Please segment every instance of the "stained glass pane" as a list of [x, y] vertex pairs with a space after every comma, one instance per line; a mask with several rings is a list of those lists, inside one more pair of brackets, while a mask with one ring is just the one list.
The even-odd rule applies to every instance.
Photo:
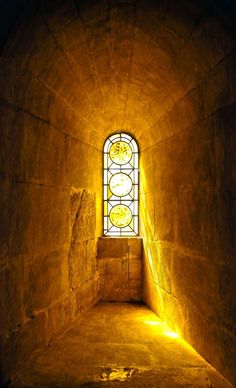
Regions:
[[110, 189], [115, 196], [121, 197], [126, 195], [131, 191], [132, 187], [132, 182], [131, 178], [127, 175], [123, 173], [115, 173], [111, 178], [109, 183], [110, 187]]
[[139, 157], [137, 144], [133, 137], [125, 133], [117, 133], [110, 136], [106, 141], [104, 147], [104, 172], [103, 170], [104, 178], [104, 235], [117, 236], [134, 236], [138, 234], [138, 194], [139, 176], [138, 169]]
[[110, 213], [110, 219], [113, 225], [120, 228], [123, 228], [130, 224], [130, 223], [132, 220], [132, 215], [131, 211], [128, 206], [121, 204], [122, 205], [117, 205], [113, 207]]
[[110, 157], [113, 162], [119, 165], [123, 165], [130, 161], [130, 160], [132, 157], [132, 150], [129, 144], [123, 141], [117, 141], [112, 145], [110, 149], [109, 154]]

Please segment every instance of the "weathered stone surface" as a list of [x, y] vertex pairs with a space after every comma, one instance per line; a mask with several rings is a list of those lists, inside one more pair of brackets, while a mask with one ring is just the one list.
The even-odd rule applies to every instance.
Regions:
[[142, 238], [110, 238], [106, 237], [104, 238], [99, 238], [98, 243], [98, 267], [101, 285], [100, 296], [102, 300], [111, 301], [123, 301], [134, 300], [138, 301], [142, 299]]
[[190, 35], [193, 30], [195, 23], [197, 23], [203, 12], [202, 8], [205, 1], [191, 2], [191, 3], [187, 0], [182, 1], [182, 7], [180, 8], [175, 1], [171, 1], [168, 7], [168, 11], [164, 15], [164, 23], [172, 29], [183, 37], [187, 39]]
[[[236, 354], [236, 343], [234, 334], [231, 333], [225, 329], [226, 328], [214, 320], [207, 320], [202, 316], [197, 314], [190, 309], [187, 309], [187, 317], [186, 321], [187, 329], [186, 338], [189, 343], [198, 351], [205, 354], [206, 359], [211, 359], [214, 364], [219, 371], [224, 371], [223, 373], [227, 374], [234, 384], [234, 362]], [[224, 350], [227, 346], [228, 351], [226, 354]], [[201, 336], [204, 331], [205, 336]]]
[[[196, 41], [199, 46], [201, 46], [201, 50], [211, 67], [218, 63], [229, 54], [234, 46], [234, 41], [235, 37], [233, 38], [234, 34], [230, 27], [229, 27], [224, 24], [224, 26], [213, 16], [215, 15], [210, 15], [202, 19], [193, 35], [193, 40]], [[204, 46], [201, 44], [203, 36], [206, 38]]]
[[140, 260], [140, 257], [142, 257], [143, 249], [143, 244], [142, 239], [138, 238], [134, 239], [129, 239], [129, 243], [128, 248], [129, 252], [129, 256], [131, 259], [135, 259]]
[[[235, 281], [236, 175], [235, 99], [236, 95], [234, 9], [230, 4], [219, 0], [210, 2], [181, 0], [180, 2], [161, 0], [120, 1], [96, 0], [88, 2], [80, 1], [55, 0], [34, 2], [28, 11], [14, 22], [14, 6], [6, 3], [6, 7], [12, 7], [3, 25], [10, 23], [11, 37], [1, 49], [0, 68], [0, 92], [1, 98], [0, 135], [0, 261], [4, 317], [1, 323], [5, 333], [11, 338], [18, 323], [25, 327], [24, 313], [42, 307], [49, 333], [42, 336], [44, 344], [62, 330], [79, 312], [96, 302], [99, 292], [95, 254], [96, 238], [102, 234], [102, 163], [101, 150], [106, 136], [122, 129], [138, 137], [141, 154], [141, 167], [140, 228], [145, 244], [145, 293], [149, 304], [184, 334], [186, 323], [186, 305], [208, 323], [209, 315], [218, 325], [218, 329], [227, 332], [235, 339], [235, 306], [233, 298]], [[108, 266], [101, 267], [111, 278], [118, 291], [114, 269], [125, 278], [124, 290], [132, 290], [134, 299], [141, 295], [139, 246], [128, 247], [122, 242], [100, 255], [99, 262], [108, 261]], [[211, 339], [208, 351], [201, 345], [202, 352], [233, 380], [234, 368], [227, 359], [234, 358], [226, 338], [218, 348]], [[199, 345], [204, 337], [213, 338], [218, 333], [211, 324], [199, 327], [197, 319], [192, 319], [187, 331], [199, 332]], [[27, 355], [40, 344], [34, 339], [28, 348]], [[41, 300], [37, 295], [36, 287], [45, 289]], [[79, 195], [73, 207], [69, 204], [75, 192]], [[216, 359], [213, 354], [220, 349], [223, 358]], [[21, 297], [27, 286], [27, 297], [23, 303]], [[8, 310], [4, 301], [7, 297], [12, 303]], [[48, 257], [52, 252], [57, 252], [54, 262]], [[9, 369], [5, 376], [10, 376], [17, 364]], [[119, 261], [120, 252], [125, 263], [122, 268]], [[108, 269], [110, 253], [114, 262]], [[48, 281], [54, 272], [53, 285]], [[13, 303], [14, 291], [18, 294]], [[65, 278], [68, 273], [69, 287]], [[29, 339], [31, 334], [24, 328]], [[197, 255], [199, 265], [194, 261]]]
[[54, 2], [50, 2], [44, 1], [42, 3], [42, 8], [44, 12], [44, 16], [47, 22], [47, 24], [51, 31], [55, 32], [54, 33], [64, 29], [67, 25], [74, 21], [77, 15], [77, 10], [74, 1], [69, 0], [71, 1], [63, 2], [58, 1]]
[[174, 196], [172, 191], [166, 190], [162, 191], [157, 188], [156, 192], [153, 194], [154, 200], [154, 207], [155, 211], [154, 218], [154, 239], [161, 241], [168, 241], [170, 242], [174, 240], [175, 234], [176, 212], [177, 204], [177, 200], [176, 196]]
[[72, 242], [76, 244], [76, 242], [92, 239], [95, 237], [95, 226], [96, 220], [95, 205], [96, 207], [95, 198], [95, 194], [87, 192], [86, 190], [82, 190], [82, 193], [78, 192], [72, 193], [71, 203], [72, 201], [72, 206], [76, 205], [75, 204], [75, 199], [77, 204], [77, 208], [73, 218], [71, 220], [73, 228], [72, 233], [72, 237], [73, 241]]
[[187, 305], [191, 305], [192, 309], [207, 317], [214, 317], [218, 314], [220, 309], [219, 306], [220, 291], [219, 286], [221, 274], [220, 272], [221, 268], [203, 258], [195, 256], [191, 257], [186, 255], [181, 256], [176, 252], [173, 256], [172, 281], [172, 294], [182, 301]]
[[209, 388], [213, 385], [220, 388], [232, 388], [231, 384], [218, 373], [187, 344], [149, 309], [141, 304], [109, 303], [102, 303], [87, 312], [68, 330], [43, 353], [38, 358], [31, 367], [26, 369], [11, 382], [10, 387], [14, 388], [54, 385], [62, 387], [71, 386], [115, 387], [114, 386], [136, 387], [161, 386], [165, 388], [176, 386], [181, 386]]
[[48, 308], [47, 313], [47, 320], [46, 325], [47, 323], [46, 334], [46, 344], [48, 344], [52, 341], [60, 334], [68, 327], [68, 325], [72, 323], [76, 316], [76, 311], [75, 306], [71, 298], [67, 296], [66, 298], [63, 298], [56, 302]]
[[0, 181], [5, 180], [8, 175], [8, 154], [9, 138], [8, 140], [9, 134], [9, 128], [11, 128], [13, 123], [13, 113], [10, 107], [6, 103], [0, 102], [0, 123], [1, 133], [0, 154]]
[[[81, 188], [96, 187], [97, 182], [101, 180], [101, 177], [98, 177], [97, 172], [93, 167], [101, 163], [101, 155], [99, 151], [94, 150], [94, 148], [90, 147], [86, 144], [76, 139], [72, 138], [67, 138], [66, 145], [66, 179], [69, 185], [77, 188]], [[83, 161], [81, 164], [81, 160]]]
[[33, 185], [20, 183], [16, 185], [12, 192], [11, 203], [11, 212], [10, 216], [11, 220], [10, 253], [13, 256], [23, 253], [38, 254], [43, 254], [63, 246], [68, 240], [69, 216], [69, 197], [67, 191], [61, 191], [53, 187], [37, 185]]
[[7, 382], [10, 376], [13, 376], [16, 372], [24, 367], [29, 360], [29, 359], [36, 350], [42, 348], [46, 343], [46, 330], [47, 332], [46, 323], [46, 312], [42, 312], [26, 321], [24, 325], [20, 326], [20, 324], [18, 329], [11, 332], [7, 335], [0, 336], [0, 348], [1, 346], [0, 358], [1, 382]]
[[71, 235], [70, 245], [68, 257], [69, 285], [70, 289], [70, 299], [72, 303], [72, 307], [74, 316], [92, 306], [98, 301], [99, 295], [99, 286], [96, 257], [96, 212], [95, 207], [96, 205], [94, 193], [90, 193], [85, 190], [77, 190], [73, 189], [71, 196], [70, 213]]
[[9, 193], [13, 188], [13, 184], [8, 181], [3, 181], [2, 183], [1, 181], [0, 200], [1, 205], [0, 208], [0, 216], [1, 220], [0, 225], [0, 263], [5, 262], [6, 258], [7, 260], [9, 256], [9, 242], [11, 231], [11, 221], [10, 217], [11, 211], [9, 200]]
[[[65, 167], [65, 136], [60, 132], [41, 121], [26, 114], [19, 113], [14, 116], [14, 128], [12, 128], [13, 135], [21, 144], [21, 152], [18, 156], [10, 146], [12, 139], [9, 135], [8, 155], [9, 165], [9, 175], [30, 182], [53, 185], [64, 185]], [[15, 172], [15, 167], [17, 164], [17, 169]], [[17, 155], [19, 159], [15, 159]]]
[[15, 105], [15, 106], [33, 114], [34, 115], [46, 121], [49, 121], [49, 112], [50, 104], [53, 102], [54, 96], [49, 90], [44, 87], [41, 82], [32, 75], [29, 71], [21, 69], [16, 65], [10, 65], [8, 61], [5, 62], [7, 63], [3, 63], [1, 69], [1, 97], [10, 103]]
[[47, 256], [41, 256], [32, 257], [28, 263], [25, 263], [26, 268], [25, 272], [24, 287], [25, 290], [24, 295], [24, 301], [26, 308], [26, 312], [27, 316], [31, 316], [35, 312], [46, 308], [59, 299], [68, 295], [69, 291], [68, 276], [68, 259], [66, 251], [61, 250], [48, 253]]
[[76, 305], [76, 313], [77, 315], [90, 308], [96, 304], [99, 300], [100, 294], [99, 295], [100, 290], [100, 286], [98, 274], [95, 275], [95, 276], [90, 279], [86, 282], [84, 284], [82, 288], [75, 291]]
[[24, 319], [24, 307], [23, 292], [24, 274], [24, 270], [23, 257], [19, 257], [9, 261], [9, 258], [0, 261], [0, 308], [1, 312], [0, 325], [0, 335], [5, 335], [9, 333], [9, 331], [15, 330], [21, 323]]
[[186, 305], [180, 300], [169, 293], [152, 281], [147, 280], [149, 279], [144, 279], [143, 291], [143, 295], [144, 299], [149, 307], [159, 316], [166, 322], [178, 333], [183, 337], [187, 336], [186, 335]]

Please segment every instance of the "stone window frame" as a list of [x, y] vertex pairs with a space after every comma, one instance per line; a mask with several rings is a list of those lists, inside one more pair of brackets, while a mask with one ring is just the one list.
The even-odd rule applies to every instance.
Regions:
[[[130, 134], [124, 131], [116, 132], [108, 136], [104, 143], [103, 150], [103, 235], [113, 237], [130, 237], [139, 235], [139, 156], [139, 149], [137, 140]], [[111, 193], [110, 186], [110, 179], [117, 173], [127, 174], [132, 179], [132, 189], [126, 196], [118, 197]], [[132, 153], [131, 159], [126, 164], [118, 165], [110, 158], [110, 152], [112, 145], [117, 142], [125, 142], [131, 147]], [[116, 205], [121, 205], [130, 209], [132, 215], [130, 224], [125, 227], [117, 227], [112, 223], [110, 217], [111, 211]]]

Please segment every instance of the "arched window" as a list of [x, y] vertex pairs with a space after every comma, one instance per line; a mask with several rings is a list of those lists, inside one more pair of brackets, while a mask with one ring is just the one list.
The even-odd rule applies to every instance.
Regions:
[[104, 236], [136, 236], [138, 233], [138, 208], [139, 186], [139, 155], [138, 146], [134, 138], [128, 134], [123, 132], [116, 133], [108, 137], [104, 144], [103, 165], [103, 185], [104, 217]]

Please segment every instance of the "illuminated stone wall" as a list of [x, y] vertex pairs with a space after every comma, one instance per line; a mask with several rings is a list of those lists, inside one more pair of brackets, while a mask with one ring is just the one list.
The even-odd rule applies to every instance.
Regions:
[[47, 1], [32, 1], [28, 11], [12, 26], [8, 41], [1, 47], [0, 62], [0, 270], [0, 289], [2, 369], [5, 380], [25, 363], [34, 350], [46, 344], [70, 323], [79, 311], [94, 303], [98, 294], [94, 243], [101, 234], [101, 195], [102, 147], [106, 137], [117, 130], [129, 131], [138, 141], [141, 152], [141, 228], [144, 239], [145, 286], [144, 293], [146, 302], [176, 329], [204, 356], [227, 377], [235, 381], [235, 285], [235, 142], [235, 9], [233, 2], [196, 0], [191, 1], [141, 0], [119, 1], [97, 0], [91, 1], [53, 0]]
[[[234, 364], [236, 357], [235, 325], [236, 321], [236, 300], [234, 296], [236, 292], [235, 239], [236, 223], [235, 219], [236, 201], [235, 149], [236, 145], [235, 92], [235, 56], [231, 55], [224, 59], [224, 52], [221, 53], [222, 61], [216, 65], [211, 73], [202, 72], [198, 85], [190, 92], [168, 113], [158, 122], [162, 132], [150, 146], [143, 147], [141, 155], [142, 191], [141, 195], [142, 231], [144, 238], [144, 299], [150, 307], [176, 330], [197, 350], [219, 370], [232, 379], [234, 375]], [[212, 60], [219, 61], [219, 57], [215, 55]]]
[[103, 238], [99, 238], [98, 243], [98, 266], [100, 281], [100, 299], [103, 301], [142, 301], [143, 280], [142, 245], [142, 239], [138, 237], [126, 238], [105, 237]]

